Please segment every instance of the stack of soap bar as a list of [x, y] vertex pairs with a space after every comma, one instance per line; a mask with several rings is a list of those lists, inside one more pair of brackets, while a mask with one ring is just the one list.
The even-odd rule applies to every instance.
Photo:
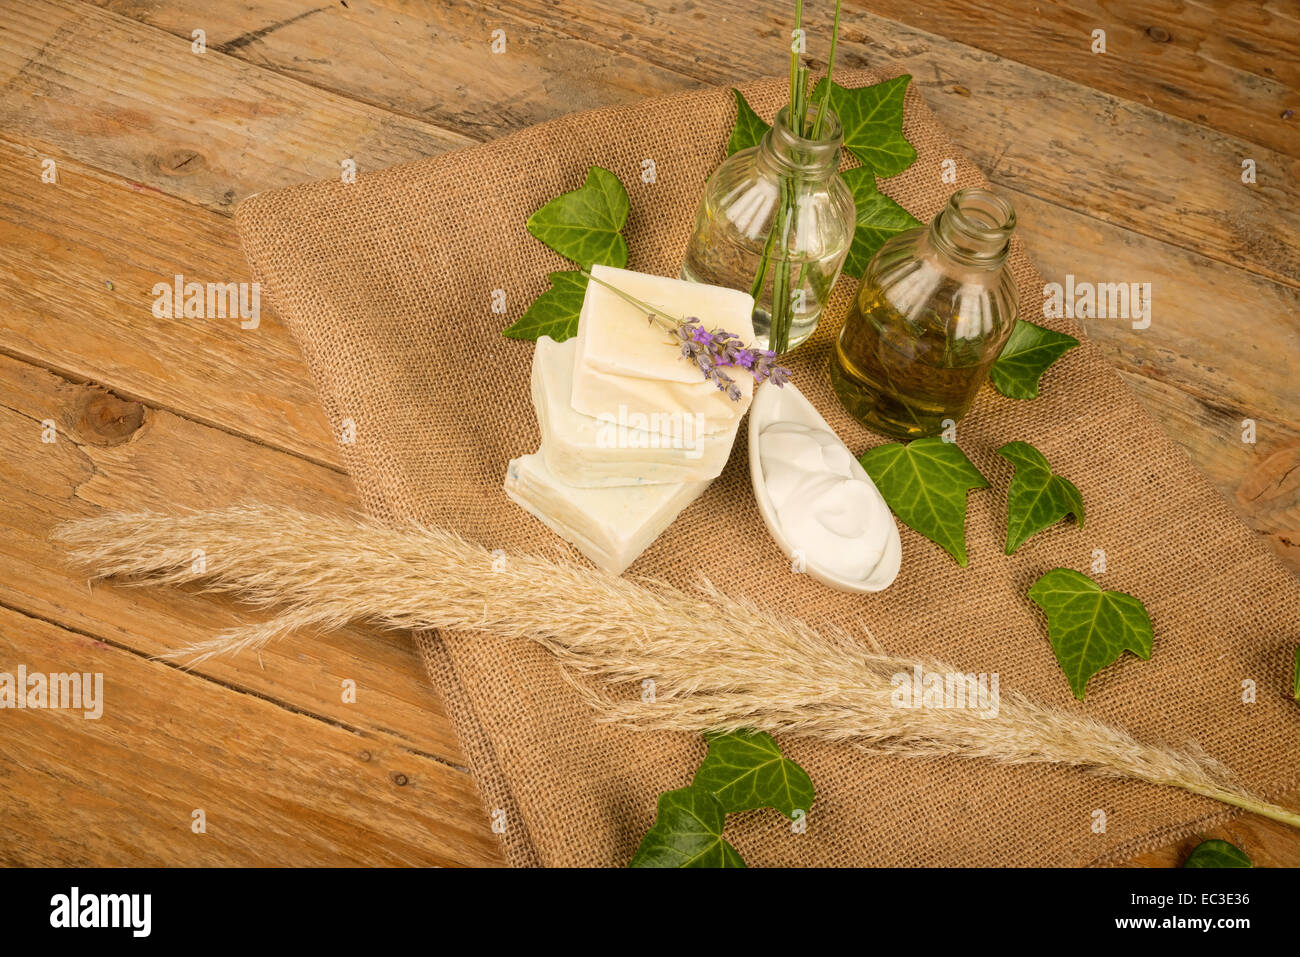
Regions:
[[[588, 283], [576, 338], [560, 343], [542, 336], [535, 351], [531, 386], [543, 441], [539, 452], [510, 461], [505, 482], [506, 495], [573, 544], [600, 567], [619, 575], [722, 470], [753, 394], [753, 378], [743, 369], [728, 370], [743, 394], [735, 401], [706, 380], [695, 363], [682, 357], [679, 342], [659, 324], [650, 322], [645, 312], [595, 281]], [[753, 343], [752, 297], [742, 292], [596, 265], [592, 275], [676, 318], [698, 317], [704, 329], [734, 332], [744, 344]]]
[[709, 481], [600, 488], [579, 488], [562, 483], [549, 471], [542, 454], [531, 454], [512, 460], [508, 467], [504, 490], [510, 498], [580, 550], [598, 566], [614, 574], [620, 574], [667, 528], [680, 512], [708, 487]]
[[[753, 378], [740, 369], [727, 370], [742, 391], [742, 400], [734, 401], [703, 376], [696, 364], [681, 357], [680, 346], [659, 324], [650, 322], [644, 312], [597, 282], [589, 282], [580, 318], [573, 378], [572, 405], [575, 410], [592, 417], [624, 413], [645, 416], [648, 430], [668, 433], [686, 415], [702, 423], [702, 434], [733, 433], [753, 398]], [[748, 294], [732, 289], [646, 275], [597, 265], [591, 275], [679, 319], [698, 318], [705, 330], [722, 329], [737, 335], [744, 345], [753, 343], [752, 313], [753, 301]]]
[[682, 417], [683, 428], [674, 435], [648, 430], [649, 418], [636, 412], [613, 412], [595, 417], [575, 411], [571, 402], [577, 339], [558, 343], [544, 335], [537, 342], [532, 371], [532, 395], [542, 438], [541, 453], [550, 472], [561, 481], [577, 487], [607, 487], [708, 480], [717, 476], [725, 465], [737, 432], [734, 427], [727, 432], [700, 433], [696, 416]]

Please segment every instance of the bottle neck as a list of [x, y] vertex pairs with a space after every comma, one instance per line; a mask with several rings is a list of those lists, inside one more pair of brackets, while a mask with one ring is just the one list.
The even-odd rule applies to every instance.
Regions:
[[955, 192], [945, 207], [931, 222], [929, 232], [931, 243], [945, 255], [965, 265], [978, 268], [997, 269], [1004, 263], [1009, 250], [1010, 238], [1016, 224], [1015, 212], [1010, 203], [987, 189], [969, 188]]
[[[772, 127], [764, 136], [759, 146], [757, 164], [772, 175], [794, 178], [814, 183], [827, 180], [838, 170], [842, 140], [842, 128], [833, 111], [827, 110], [817, 140], [799, 135], [791, 125], [788, 105], [777, 113]], [[815, 123], [819, 107], [815, 105], [808, 110], [807, 126], [810, 130]]]

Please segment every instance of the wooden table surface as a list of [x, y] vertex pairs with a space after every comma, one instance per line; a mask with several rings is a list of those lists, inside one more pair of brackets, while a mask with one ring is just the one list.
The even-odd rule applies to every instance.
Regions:
[[[249, 280], [230, 214], [242, 198], [271, 187], [338, 175], [346, 157], [364, 171], [475, 143], [575, 110], [784, 72], [791, 3], [748, 0], [512, 0], [508, 2], [119, 0], [1, 0], [0, 18], [0, 416], [4, 417], [0, 548], [0, 670], [104, 672], [107, 707], [100, 721], [67, 711], [6, 711], [0, 719], [0, 862], [14, 864], [500, 864], [501, 858], [452, 730], [406, 636], [363, 630], [291, 636], [260, 653], [184, 670], [150, 657], [242, 620], [229, 601], [176, 590], [88, 587], [47, 539], [55, 523], [107, 509], [268, 502], [350, 511], [357, 503], [295, 344], [269, 308], [252, 331], [235, 320], [154, 318], [152, 286], [177, 274], [205, 283]], [[839, 56], [841, 66], [905, 67], [955, 139], [1015, 203], [1025, 244], [1047, 279], [1151, 282], [1154, 318], [1145, 331], [1109, 319], [1086, 328], [1157, 420], [1284, 563], [1300, 566], [1300, 9], [1293, 0], [1218, 3], [1174, 0], [947, 0], [847, 0]], [[1300, 864], [1300, 840], [1285, 828], [1245, 816], [1213, 832], [1241, 844], [1259, 864]], [[808, 2], [813, 68], [823, 68], [831, 1]], [[1195, 843], [1190, 838], [1134, 862], [1168, 867]], [[1092, 53], [1093, 30], [1105, 30], [1106, 52]], [[1243, 160], [1253, 160], [1257, 182], [1242, 183]], [[1255, 422], [1256, 442], [1242, 442], [1243, 419]], [[504, 31], [506, 51], [492, 53], [493, 31]], [[357, 684], [355, 704], [342, 700], [346, 679]]]

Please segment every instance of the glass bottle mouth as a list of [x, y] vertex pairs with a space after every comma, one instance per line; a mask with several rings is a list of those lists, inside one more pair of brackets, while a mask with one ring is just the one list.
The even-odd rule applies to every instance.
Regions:
[[[772, 127], [762, 138], [760, 151], [782, 173], [791, 174], [828, 176], [838, 170], [843, 134], [841, 123], [833, 111], [827, 108], [817, 138], [803, 137], [796, 132], [790, 121], [790, 109], [788, 105], [778, 110]], [[821, 104], [810, 104], [806, 115], [808, 128], [814, 126], [821, 110]]]
[[953, 194], [944, 210], [935, 219], [932, 233], [947, 252], [967, 261], [981, 263], [999, 262], [1005, 258], [1016, 223], [1015, 211], [1007, 200], [987, 189], [981, 188], [966, 188]]

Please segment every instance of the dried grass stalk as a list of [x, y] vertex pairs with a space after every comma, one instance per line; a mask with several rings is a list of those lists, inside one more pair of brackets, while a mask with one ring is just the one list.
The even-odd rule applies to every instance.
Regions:
[[[821, 630], [733, 598], [706, 584], [689, 593], [660, 582], [628, 580], [585, 568], [524, 555], [500, 558], [446, 530], [417, 527], [395, 530], [370, 521], [319, 517], [279, 508], [250, 507], [181, 514], [111, 514], [66, 525], [55, 534], [94, 575], [167, 583], [199, 582], [262, 607], [279, 606], [280, 616], [168, 655], [195, 665], [215, 655], [260, 647], [281, 634], [307, 626], [330, 628], [361, 620], [396, 628], [476, 630], [539, 643], [573, 674], [597, 676], [604, 682], [574, 681], [588, 703], [601, 717], [634, 727], [694, 732], [746, 728], [853, 743], [873, 752], [912, 756], [956, 755], [1008, 763], [1055, 763], [1193, 792], [1300, 828], [1300, 815], [1244, 791], [1221, 764], [1201, 752], [1148, 744], [1085, 716], [1042, 706], [1017, 693], [1002, 693], [995, 718], [972, 709], [898, 708], [893, 705], [891, 676], [921, 666], [925, 671], [956, 672], [942, 662], [890, 655], [865, 648], [859, 635]], [[610, 683], [655, 681], [654, 701], [616, 695]]]

